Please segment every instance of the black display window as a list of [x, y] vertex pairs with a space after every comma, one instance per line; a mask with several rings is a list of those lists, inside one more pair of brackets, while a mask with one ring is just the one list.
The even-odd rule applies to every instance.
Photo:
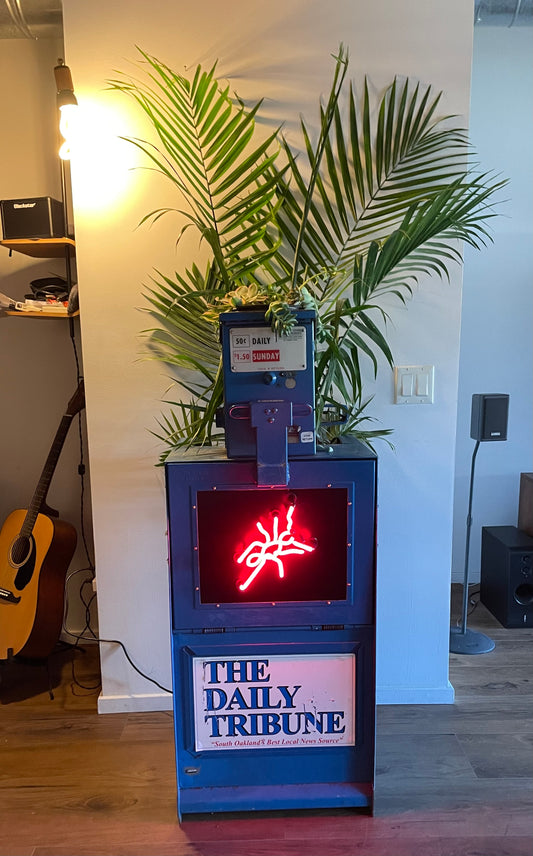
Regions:
[[282, 488], [265, 490], [212, 490], [197, 492], [197, 534], [200, 601], [204, 604], [234, 604], [321, 601], [345, 601], [347, 597], [348, 490], [344, 488], [309, 488], [293, 490]]

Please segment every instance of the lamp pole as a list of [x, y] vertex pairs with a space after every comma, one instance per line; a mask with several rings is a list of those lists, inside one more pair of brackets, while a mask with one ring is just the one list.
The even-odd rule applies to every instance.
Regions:
[[[71, 73], [69, 67], [65, 65], [63, 59], [58, 59], [58, 64], [54, 67], [57, 95], [56, 93], [57, 105], [60, 115], [59, 130], [64, 140], [59, 151], [61, 186], [61, 191], [63, 210], [64, 236], [69, 238], [68, 205], [69, 194], [67, 187], [66, 162], [70, 157], [70, 149], [68, 137], [69, 121], [68, 117], [73, 108], [77, 108], [77, 101], [74, 91]], [[67, 290], [70, 296], [72, 285], [72, 270], [71, 247], [67, 244], [64, 251], [67, 283]], [[73, 321], [71, 316], [70, 321], [71, 336], [73, 337]]]

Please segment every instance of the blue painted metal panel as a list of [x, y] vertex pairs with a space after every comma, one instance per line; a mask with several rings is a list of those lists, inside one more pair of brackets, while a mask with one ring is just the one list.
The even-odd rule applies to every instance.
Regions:
[[[247, 810], [251, 804], [264, 809], [298, 804], [300, 808], [311, 807], [305, 800], [313, 793], [314, 805], [372, 806], [375, 730], [374, 715], [374, 639], [371, 627], [330, 631], [314, 630], [250, 630], [212, 635], [173, 633], [173, 654], [176, 708], [175, 713], [176, 759], [181, 811], [212, 811]], [[296, 748], [275, 748], [205, 751], [196, 751], [192, 664], [193, 658], [225, 657], [230, 658], [309, 655], [334, 655], [354, 652], [356, 660], [356, 685], [353, 714], [355, 718], [355, 746], [300, 746]], [[283, 787], [283, 794], [277, 794], [274, 785]], [[233, 802], [231, 808], [226, 807], [229, 794]], [[331, 801], [337, 789], [339, 801]]]
[[[254, 484], [254, 461], [230, 461], [219, 454], [204, 457], [192, 455], [172, 458], [166, 466], [170, 553], [170, 563], [172, 571], [172, 622], [175, 629], [188, 630], [208, 628], [274, 626], [300, 626], [320, 624], [344, 624], [361, 625], [374, 623], [375, 601], [375, 537], [376, 457], [358, 443], [355, 447], [336, 446], [331, 453], [324, 452], [310, 458], [294, 460], [290, 466], [289, 490], [321, 489], [324, 493], [323, 510], [328, 508], [328, 490], [344, 487], [347, 493], [346, 530], [346, 593], [343, 599], [306, 600], [303, 589], [301, 600], [289, 602], [248, 602], [244, 604], [236, 599], [235, 603], [201, 603], [197, 508], [199, 492], [216, 490], [231, 498], [232, 491], [271, 491]], [[213, 520], [212, 538], [216, 538], [217, 521]]]
[[[314, 388], [314, 311], [304, 310], [296, 313], [297, 330], [302, 332], [301, 364], [276, 367], [277, 360], [282, 359], [287, 336], [279, 341], [264, 316], [264, 311], [233, 311], [220, 315], [220, 326], [223, 357], [224, 406], [224, 420], [228, 458], [257, 458], [258, 471], [261, 475], [263, 450], [269, 450], [268, 458], [272, 457], [281, 442], [288, 457], [314, 454], [316, 448], [314, 416], [315, 393]], [[258, 435], [257, 414], [253, 422], [250, 403], [259, 403], [280, 408], [278, 413], [265, 415], [272, 425], [265, 420], [259, 423], [263, 435], [261, 443]], [[247, 365], [235, 365], [234, 354], [253, 357]], [[255, 355], [267, 355], [271, 353], [274, 358], [272, 362], [255, 361]], [[254, 329], [263, 333], [255, 344], [247, 332]], [[282, 410], [289, 403], [291, 413], [282, 420]], [[271, 483], [285, 484], [278, 474]], [[268, 474], [264, 475], [259, 484], [267, 484]], [[243, 331], [240, 345], [238, 334]], [[287, 436], [288, 426], [292, 427]]]
[[[375, 522], [377, 462], [375, 455], [359, 443], [291, 461], [288, 488], [257, 487], [255, 460], [232, 461], [216, 451], [172, 457], [166, 464], [169, 542], [175, 730], [179, 814], [190, 812], [351, 806], [372, 809], [374, 772], [375, 716]], [[293, 745], [276, 748], [227, 748], [196, 740], [199, 727], [226, 728], [248, 728], [247, 712], [233, 714], [232, 702], [216, 716], [201, 706], [193, 690], [195, 669], [215, 658], [243, 660], [261, 657], [280, 658], [294, 658], [305, 654], [313, 675], [315, 657], [335, 664], [337, 658], [355, 658], [355, 680], [351, 716], [355, 726], [355, 738], [345, 745]], [[226, 531], [247, 515], [247, 505], [254, 520], [264, 499], [279, 524], [279, 508], [286, 497], [300, 525], [306, 524], [305, 509], [313, 506], [317, 514], [309, 528], [319, 533], [318, 543], [328, 547], [330, 557], [317, 558], [321, 551], [295, 557], [296, 565], [287, 567], [285, 577], [295, 576], [305, 567], [309, 586], [302, 584], [298, 597], [274, 602], [257, 599], [247, 590], [248, 601], [239, 600], [234, 580], [228, 588], [218, 586], [217, 573], [233, 573], [228, 554], [233, 540], [216, 531], [222, 515]], [[311, 583], [311, 567], [323, 566], [324, 577], [334, 577], [335, 599], [314, 599], [306, 594], [321, 591], [322, 581]], [[256, 734], [269, 727], [290, 730], [289, 720], [274, 711], [270, 714], [252, 714]], [[328, 718], [314, 719], [318, 735]], [[286, 522], [285, 544], [295, 531]], [[267, 570], [277, 583], [274, 560]], [[238, 508], [238, 519], [232, 518], [232, 507]], [[213, 541], [208, 550], [201, 549], [205, 541]], [[258, 536], [256, 552], [260, 556], [261, 540]], [[342, 588], [338, 588], [342, 564]]]
[[180, 794], [181, 813], [229, 812], [234, 811], [322, 809], [327, 808], [354, 808], [371, 810], [373, 799], [373, 786], [366, 782], [356, 783], [326, 782], [319, 784], [241, 786], [182, 790]]

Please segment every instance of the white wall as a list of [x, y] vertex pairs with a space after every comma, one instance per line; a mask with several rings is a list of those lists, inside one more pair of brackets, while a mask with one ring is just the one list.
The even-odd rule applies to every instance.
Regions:
[[466, 529], [471, 459], [475, 444], [470, 438], [470, 418], [472, 393], [509, 393], [508, 441], [504, 442], [482, 443], [476, 456], [469, 572], [470, 582], [478, 582], [480, 577], [481, 531], [482, 526], [517, 525], [520, 473], [533, 471], [533, 164], [531, 153], [533, 134], [533, 44], [531, 27], [475, 27], [471, 115], [471, 137], [483, 161], [511, 181], [502, 196], [507, 200], [493, 226], [494, 243], [481, 254], [467, 252], [465, 260], [462, 318], [453, 549], [453, 580], [463, 580]]
[[[0, 523], [14, 508], [26, 508], [32, 498], [66, 405], [76, 388], [76, 367], [68, 320], [64, 319], [47, 320], [9, 317], [4, 315], [0, 320], [0, 389], [2, 404], [0, 470]], [[53, 70], [63, 52], [62, 42], [55, 39], [2, 39], [0, 43], [0, 78], [3, 82], [0, 146], [0, 199], [42, 196], [61, 198], [56, 92]], [[48, 502], [81, 532], [80, 480], [78, 474], [80, 452], [77, 418], [69, 431], [50, 486]], [[29, 282], [40, 277], [65, 274], [65, 262], [60, 259], [39, 260], [0, 248], [0, 291], [19, 301], [30, 289]], [[86, 574], [78, 574], [69, 582], [67, 627], [79, 633], [85, 625], [85, 609], [78, 596], [79, 587]], [[68, 573], [87, 567], [87, 557], [80, 539]], [[90, 502], [87, 494], [84, 514], [89, 546], [91, 537]], [[74, 338], [81, 358], [78, 321], [74, 321]]]
[[[102, 637], [122, 640], [136, 664], [160, 682], [170, 687], [169, 627], [163, 472], [154, 466], [160, 449], [150, 433], [168, 382], [160, 365], [141, 361], [142, 291], [153, 267], [169, 272], [188, 261], [195, 248], [173, 250], [177, 224], [169, 220], [135, 231], [137, 222], [147, 211], [173, 201], [166, 184], [144, 172], [126, 172], [137, 154], [119, 144], [96, 166], [99, 144], [95, 135], [97, 114], [105, 114], [111, 131], [141, 135], [147, 130], [121, 97], [103, 89], [114, 69], [127, 70], [137, 44], [178, 69], [219, 59], [219, 74], [228, 76], [239, 95], [253, 100], [266, 95], [265, 113], [271, 123], [283, 121], [292, 140], [299, 111], [316, 123], [318, 96], [328, 92], [333, 65], [330, 56], [342, 40], [351, 50], [351, 75], [358, 83], [366, 73], [378, 91], [396, 75], [410, 75], [446, 91], [442, 111], [468, 115], [473, 5], [460, 1], [412, 0], [408, 5], [386, 0], [361, 5], [345, 0], [325, 5], [322, 0], [273, 0], [267, 5], [241, 0], [226, 5], [207, 0], [201, 6], [142, 0], [93, 1], [87, 4], [64, 0], [65, 43], [80, 105], [91, 112], [91, 154], [76, 165], [74, 188], [100, 619]], [[375, 396], [374, 414], [395, 429], [395, 451], [380, 446], [379, 525], [378, 698], [385, 702], [451, 702], [454, 693], [448, 682], [449, 595], [461, 276], [456, 269], [450, 283], [428, 282], [406, 309], [393, 306], [390, 339], [398, 364], [427, 363], [436, 365], [436, 404], [426, 408], [393, 407], [391, 372], [367, 390]], [[170, 707], [170, 700], [132, 670], [117, 647], [103, 643], [101, 711]], [[113, 165], [104, 182], [99, 181], [103, 165]]]

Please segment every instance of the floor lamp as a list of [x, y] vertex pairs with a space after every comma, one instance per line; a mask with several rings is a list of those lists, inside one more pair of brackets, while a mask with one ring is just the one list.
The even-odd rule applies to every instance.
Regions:
[[501, 441], [507, 439], [507, 430], [509, 399], [508, 394], [473, 394], [472, 399], [471, 426], [470, 436], [477, 441], [472, 455], [466, 537], [461, 624], [450, 629], [450, 652], [458, 654], [475, 654], [488, 653], [496, 647], [494, 641], [484, 634], [467, 628], [469, 558], [475, 466], [476, 458], [480, 443], [484, 441]]

